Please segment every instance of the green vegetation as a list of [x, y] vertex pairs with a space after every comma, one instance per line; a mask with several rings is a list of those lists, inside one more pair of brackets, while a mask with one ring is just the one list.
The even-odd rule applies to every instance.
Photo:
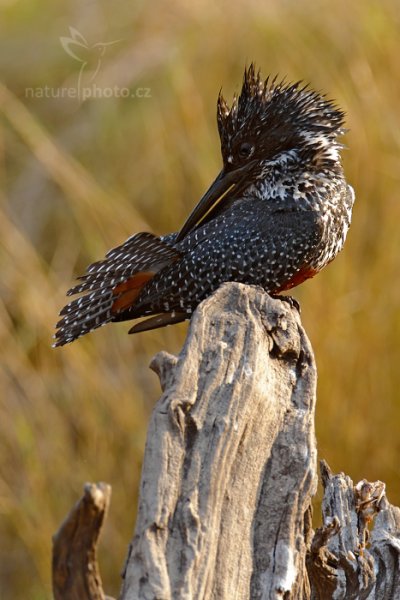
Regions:
[[[294, 292], [302, 306], [302, 319], [314, 347], [319, 370], [317, 425], [319, 452], [335, 470], [344, 470], [356, 480], [364, 477], [386, 481], [390, 501], [400, 503], [400, 321], [399, 162], [400, 142], [399, 13], [397, 1], [325, 2], [321, 0], [186, 2], [63, 2], [10, 0], [0, 3], [0, 69], [5, 88], [0, 90], [0, 109], [4, 116], [0, 139], [0, 244], [1, 294], [0, 339], [2, 354], [0, 369], [0, 598], [51, 598], [50, 571], [51, 536], [87, 481], [105, 480], [113, 486], [112, 506], [102, 541], [101, 566], [106, 592], [117, 595], [120, 573], [134, 524], [135, 505], [148, 416], [159, 393], [158, 381], [146, 366], [158, 350], [179, 351], [187, 325], [128, 337], [126, 323], [107, 327], [60, 350], [50, 348], [53, 327], [68, 287], [85, 266], [137, 230], [148, 229], [161, 233], [177, 229], [221, 166], [214, 104], [222, 83], [226, 98], [239, 89], [244, 64], [254, 60], [264, 72], [305, 80], [334, 97], [347, 112], [350, 131], [346, 138], [345, 169], [357, 195], [352, 228], [343, 254], [319, 276]], [[120, 40], [106, 47], [97, 76], [89, 81], [97, 64], [92, 51], [81, 84], [127, 88], [138, 97], [91, 98], [81, 104], [75, 97], [50, 97], [59, 88], [76, 90], [82, 64], [66, 52], [58, 38], [71, 36], [70, 25], [86, 37], [89, 45]]]

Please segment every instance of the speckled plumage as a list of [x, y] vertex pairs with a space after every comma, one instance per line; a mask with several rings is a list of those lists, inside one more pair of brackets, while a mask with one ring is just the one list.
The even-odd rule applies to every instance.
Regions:
[[160, 238], [148, 233], [138, 233], [108, 253], [104, 259], [89, 266], [80, 283], [67, 294], [85, 293], [63, 308], [57, 328], [55, 346], [63, 345], [108, 322], [152, 316], [130, 329], [135, 332], [175, 323], [188, 318], [198, 304], [224, 282], [235, 281], [262, 286], [267, 291], [274, 294], [291, 288], [317, 273], [333, 259], [342, 248], [350, 225], [355, 193], [345, 180], [340, 160], [338, 137], [343, 133], [343, 113], [323, 96], [298, 83], [292, 85], [261, 79], [252, 64], [245, 72], [241, 94], [229, 108], [221, 94], [218, 99], [217, 115], [224, 169], [194, 210], [180, 231]]

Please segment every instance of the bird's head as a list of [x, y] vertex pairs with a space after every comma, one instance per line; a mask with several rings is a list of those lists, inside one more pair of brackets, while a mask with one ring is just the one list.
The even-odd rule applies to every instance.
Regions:
[[344, 113], [322, 95], [299, 83], [289, 84], [268, 79], [263, 81], [252, 65], [245, 71], [242, 89], [239, 98], [235, 97], [230, 108], [220, 93], [217, 105], [217, 115], [224, 169], [229, 171], [244, 167], [251, 163], [256, 175], [278, 165], [301, 163], [303, 170], [317, 171], [333, 169], [340, 161], [339, 151], [341, 147], [336, 138], [343, 133]]
[[179, 240], [206, 216], [221, 199], [249, 195], [265, 195], [262, 191], [289, 177], [293, 179], [306, 173], [332, 175], [341, 171], [340, 154], [341, 145], [337, 137], [344, 133], [344, 113], [322, 94], [314, 91], [300, 82], [289, 84], [268, 78], [263, 80], [252, 64], [245, 71], [242, 89], [239, 97], [234, 97], [232, 105], [228, 105], [220, 92], [217, 104], [217, 117], [223, 163], [223, 169], [190, 216], [179, 235]]

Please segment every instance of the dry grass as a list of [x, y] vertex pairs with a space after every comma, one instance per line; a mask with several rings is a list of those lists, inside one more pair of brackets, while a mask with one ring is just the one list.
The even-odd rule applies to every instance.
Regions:
[[[133, 526], [136, 496], [148, 414], [160, 391], [154, 376], [146, 369], [152, 355], [161, 348], [177, 352], [183, 340], [185, 325], [129, 338], [125, 324], [108, 327], [57, 352], [50, 348], [53, 325], [73, 277], [110, 247], [143, 227], [162, 233], [177, 228], [219, 168], [219, 152], [215, 121], [215, 101], [221, 82], [228, 96], [238, 88], [245, 62], [255, 59], [265, 73], [278, 73], [292, 79], [304, 79], [335, 97], [348, 113], [348, 151], [344, 158], [347, 175], [357, 194], [354, 223], [343, 255], [317, 278], [296, 291], [319, 365], [318, 434], [320, 454], [336, 469], [344, 469], [355, 478], [385, 479], [390, 499], [399, 503], [400, 335], [399, 155], [400, 137], [398, 58], [400, 51], [398, 3], [387, 1], [326, 2], [313, 0], [277, 2], [246, 1], [143, 3], [54, 3], [44, 0], [36, 3], [3, 2], [0, 66], [6, 88], [0, 90], [0, 108], [5, 118], [0, 137], [0, 176], [4, 190], [0, 200], [0, 263], [1, 271], [0, 340], [2, 351], [0, 417], [0, 598], [49, 598], [51, 536], [87, 480], [105, 480], [113, 485], [112, 507], [102, 544], [101, 564], [106, 590], [116, 595], [127, 545]], [[26, 98], [26, 87], [76, 87], [80, 64], [62, 50], [58, 37], [67, 35], [71, 24], [92, 42], [122, 40], [107, 49], [96, 85], [151, 89], [151, 98], [95, 99], [80, 104], [74, 99]]]

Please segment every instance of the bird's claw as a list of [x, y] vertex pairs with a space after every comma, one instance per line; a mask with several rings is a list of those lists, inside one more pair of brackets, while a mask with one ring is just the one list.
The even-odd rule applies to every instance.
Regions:
[[291, 308], [295, 308], [300, 315], [301, 313], [301, 308], [299, 303], [294, 297], [287, 295], [272, 295], [271, 297], [275, 299], [283, 301], [287, 303], [288, 303]]

